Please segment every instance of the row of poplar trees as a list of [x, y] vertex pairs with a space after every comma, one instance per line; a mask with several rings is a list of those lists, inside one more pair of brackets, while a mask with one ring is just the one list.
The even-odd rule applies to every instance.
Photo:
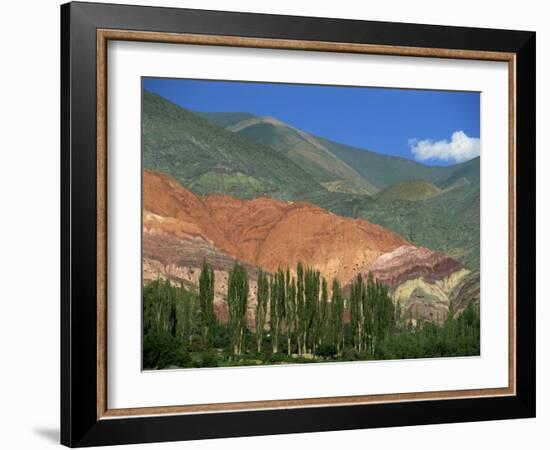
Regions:
[[[340, 353], [345, 347], [344, 312], [347, 307], [349, 312], [352, 334], [352, 345], [358, 351], [374, 354], [376, 343], [392, 332], [395, 326], [395, 309], [386, 287], [369, 277], [365, 283], [360, 275], [353, 281], [349, 300], [344, 299], [341, 286], [337, 278], [332, 281], [330, 299], [327, 280], [321, 276], [319, 271], [298, 264], [295, 277], [288, 268], [284, 272], [281, 268], [272, 275], [260, 270], [257, 279], [257, 301], [255, 313], [255, 328], [256, 350], [260, 354], [265, 337], [270, 337], [272, 353], [287, 352], [301, 355], [317, 353], [322, 346], [330, 346]], [[237, 263], [229, 273], [227, 299], [229, 311], [229, 327], [233, 353], [238, 355], [243, 353], [249, 290], [248, 274], [241, 264]], [[202, 270], [212, 274], [212, 270], [206, 263]], [[213, 304], [213, 294], [208, 287], [208, 293], [211, 304]], [[210, 286], [206, 282], [199, 285], [201, 293], [204, 287]]]
[[[332, 296], [329, 302], [327, 281], [321, 277], [319, 271], [309, 268], [304, 270], [302, 265], [298, 264], [295, 277], [291, 275], [289, 269], [285, 271], [279, 270], [271, 275], [260, 270], [258, 277], [258, 288], [255, 321], [257, 351], [260, 352], [265, 330], [266, 320], [269, 308], [269, 332], [271, 340], [271, 347], [273, 354], [282, 351], [282, 347], [290, 355], [294, 348], [299, 355], [314, 353], [321, 345], [333, 345], [340, 350], [344, 339], [343, 327], [344, 321], [344, 300], [338, 280], [334, 279], [332, 285]], [[282, 342], [282, 338], [286, 338], [286, 342]]]
[[[281, 269], [271, 274], [260, 270], [257, 277], [257, 301], [255, 309], [255, 341], [257, 353], [262, 352], [264, 340], [271, 343], [271, 352], [303, 355], [319, 353], [324, 348], [330, 347], [335, 353], [341, 353], [345, 347], [351, 347], [358, 351], [374, 354], [377, 343], [383, 341], [395, 328], [397, 312], [385, 286], [368, 277], [366, 281], [359, 274], [352, 282], [349, 298], [345, 299], [338, 279], [333, 279], [329, 290], [327, 280], [316, 270], [298, 264], [295, 275]], [[168, 333], [181, 339], [182, 343], [190, 345], [193, 339], [200, 338], [204, 349], [213, 348], [213, 331], [218, 324], [214, 308], [214, 292], [215, 276], [211, 265], [204, 263], [200, 274], [198, 296], [182, 287], [175, 289], [168, 280], [158, 280], [144, 287], [149, 300], [144, 306], [145, 329]], [[249, 289], [249, 275], [241, 263], [235, 263], [228, 276], [227, 303], [229, 312], [228, 329], [232, 354], [239, 355], [245, 353], [245, 343]], [[349, 326], [345, 333], [344, 311], [349, 311]]]

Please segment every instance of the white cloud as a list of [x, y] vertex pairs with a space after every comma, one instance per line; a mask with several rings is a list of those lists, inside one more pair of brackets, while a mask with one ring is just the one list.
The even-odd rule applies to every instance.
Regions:
[[471, 159], [480, 155], [480, 139], [468, 136], [462, 131], [457, 131], [452, 134], [450, 143], [448, 140], [434, 141], [430, 139], [422, 140], [413, 139], [409, 140], [409, 145], [416, 160], [421, 161], [431, 161], [435, 160], [460, 163]]

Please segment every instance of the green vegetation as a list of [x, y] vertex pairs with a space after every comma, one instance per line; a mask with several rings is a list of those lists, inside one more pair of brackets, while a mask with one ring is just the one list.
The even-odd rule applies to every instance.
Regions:
[[439, 181], [439, 186], [443, 188], [448, 188], [470, 184], [476, 184], [478, 187], [480, 183], [480, 158], [478, 157], [464, 163], [452, 166], [454, 168], [452, 174], [445, 178]]
[[336, 354], [341, 353], [345, 343], [344, 340], [344, 298], [341, 291], [340, 284], [337, 279], [334, 279], [332, 286], [331, 315], [331, 326], [330, 331], [333, 341], [336, 346]]
[[418, 330], [408, 325], [398, 333], [389, 336], [376, 348], [375, 359], [402, 359], [431, 357], [435, 354], [440, 357], [449, 357], [467, 355], [479, 355], [480, 345], [480, 325], [479, 306], [472, 303], [456, 318], [451, 318], [451, 314], [441, 327], [428, 322], [423, 323]]
[[144, 168], [160, 171], [173, 177], [184, 186], [200, 194], [218, 193], [244, 198], [253, 198], [259, 196], [267, 196], [284, 199], [293, 199], [311, 192], [325, 190], [310, 175], [285, 156], [261, 144], [248, 139], [211, 123], [205, 119], [157, 95], [143, 91], [143, 144], [142, 155]]
[[[309, 174], [319, 183], [331, 185], [344, 180], [352, 186], [354, 190], [369, 195], [376, 193], [378, 189], [366, 178], [345, 162], [332, 153], [314, 137], [308, 134], [281, 123], [280, 125], [262, 121], [262, 118], [258, 118], [258, 122], [240, 129], [236, 134], [243, 136], [251, 140], [262, 144], [279, 152], [287, 157]], [[341, 190], [347, 184], [337, 185]]]
[[478, 184], [471, 183], [444, 191], [438, 195], [422, 200], [415, 201], [403, 200], [387, 200], [364, 196], [337, 193], [323, 194], [312, 193], [302, 198], [339, 215], [363, 218], [380, 225], [397, 233], [416, 245], [427, 247], [433, 250], [445, 252], [471, 269], [479, 269], [480, 223], [480, 189]]
[[229, 308], [229, 328], [233, 352], [236, 356], [242, 354], [244, 345], [244, 333], [246, 326], [246, 317], [248, 294], [249, 290], [248, 275], [243, 265], [237, 263], [229, 273], [228, 284], [227, 301]]
[[[143, 287], [143, 369], [252, 365], [267, 364], [418, 358], [480, 355], [480, 327], [478, 306], [472, 304], [459, 316], [451, 309], [443, 326], [418, 322], [414, 326], [410, 321], [401, 319], [384, 285], [368, 278], [365, 282], [360, 275], [353, 281], [349, 299], [344, 299], [338, 280], [333, 280], [330, 301], [327, 282], [316, 270], [298, 265], [295, 276], [281, 269], [273, 274], [258, 272], [258, 282], [255, 333], [246, 326], [246, 318], [249, 284], [247, 272], [241, 264], [236, 263], [229, 274], [227, 297], [229, 320], [226, 324], [219, 323], [213, 312], [214, 271], [205, 262], [200, 275], [198, 293], [181, 286], [174, 286], [170, 281], [158, 279]], [[269, 316], [269, 332], [264, 329], [267, 316]], [[349, 322], [344, 320], [346, 309], [349, 314]]]
[[200, 316], [200, 321], [202, 333], [202, 342], [205, 347], [210, 345], [212, 337], [212, 329], [216, 321], [214, 309], [214, 273], [212, 268], [204, 262], [199, 281], [199, 294]]
[[372, 195], [373, 191], [372, 190], [368, 190], [364, 187], [355, 183], [351, 181], [343, 180], [336, 180], [338, 181], [324, 182], [320, 183], [324, 188], [330, 192], [347, 193], [351, 194], [364, 195]]
[[273, 191], [273, 185], [267, 181], [253, 177], [240, 172], [226, 173], [218, 173], [213, 171], [204, 173], [193, 179], [187, 187], [194, 192], [203, 193], [214, 193], [225, 194], [242, 198], [253, 198], [260, 193], [267, 193]]
[[353, 337], [354, 349], [359, 352], [366, 352], [373, 355], [380, 344], [392, 334], [396, 325], [395, 320], [395, 311], [393, 303], [389, 296], [387, 289], [384, 285], [369, 278], [366, 285], [364, 283], [360, 273], [352, 284], [350, 299], [350, 313]]
[[264, 337], [264, 329], [267, 312], [267, 308], [269, 296], [269, 284], [268, 275], [260, 269], [257, 281], [257, 303], [255, 315], [255, 326], [256, 334], [257, 352], [261, 353], [262, 344]]
[[206, 112], [192, 111], [197, 115], [205, 119], [214, 124], [224, 128], [234, 125], [245, 120], [252, 119], [256, 117], [252, 114], [245, 112]]
[[423, 181], [406, 181], [388, 187], [377, 193], [376, 198], [382, 200], [392, 201], [396, 200], [415, 201], [427, 199], [441, 193], [441, 189], [429, 182]]

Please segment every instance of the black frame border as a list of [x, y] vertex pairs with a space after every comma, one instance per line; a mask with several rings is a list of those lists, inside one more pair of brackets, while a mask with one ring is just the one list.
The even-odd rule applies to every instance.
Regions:
[[[61, 7], [61, 444], [73, 447], [338, 430], [535, 417], [536, 412], [535, 343], [535, 112], [536, 108], [535, 67], [536, 34], [532, 32], [259, 14], [72, 2]], [[516, 54], [516, 341], [516, 396], [510, 396], [321, 407], [107, 419], [97, 419], [97, 293], [96, 156], [96, 29], [111, 29], [267, 38], [503, 52]]]

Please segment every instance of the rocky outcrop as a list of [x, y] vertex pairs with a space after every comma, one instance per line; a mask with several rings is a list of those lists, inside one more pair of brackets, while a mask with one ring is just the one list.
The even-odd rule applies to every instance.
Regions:
[[461, 264], [443, 253], [432, 251], [426, 248], [418, 247], [410, 245], [404, 245], [388, 253], [382, 255], [374, 261], [369, 270], [372, 275], [380, 281], [392, 288], [402, 284], [405, 281], [422, 278], [431, 283], [451, 275], [462, 268]]
[[470, 271], [455, 260], [440, 252], [434, 252], [428, 249], [408, 245], [404, 245], [391, 252], [382, 255], [374, 261], [368, 271], [371, 276], [389, 286], [393, 301], [401, 308], [401, 317], [414, 323], [420, 319], [440, 323], [446, 319], [451, 308], [456, 313], [463, 311], [470, 303], [479, 301], [479, 273]]

